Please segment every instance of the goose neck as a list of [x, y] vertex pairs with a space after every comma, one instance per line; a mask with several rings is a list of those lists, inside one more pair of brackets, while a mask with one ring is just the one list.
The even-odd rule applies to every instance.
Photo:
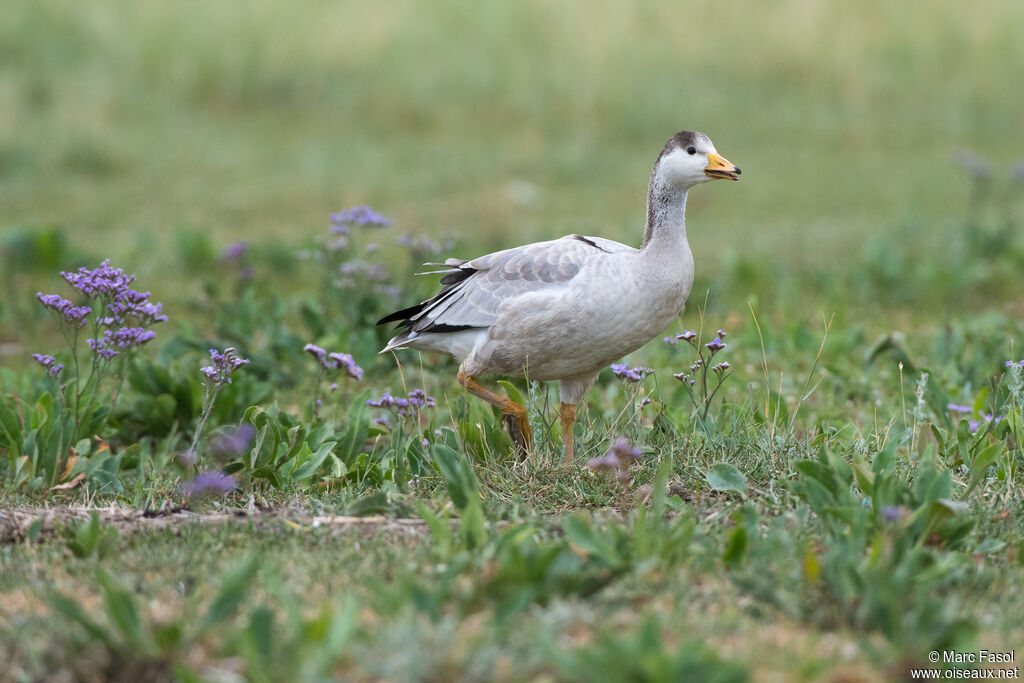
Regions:
[[647, 221], [641, 250], [653, 244], [657, 245], [659, 252], [674, 247], [681, 248], [687, 245], [685, 222], [685, 212], [687, 192], [660, 182], [654, 177], [649, 188], [647, 207]]

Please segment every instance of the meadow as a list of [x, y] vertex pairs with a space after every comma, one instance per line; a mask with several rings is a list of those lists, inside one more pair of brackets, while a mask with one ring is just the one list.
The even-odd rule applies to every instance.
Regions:
[[[307, 2], [135, 3], [15, 0], [0, 29], [0, 680], [906, 681], [916, 667], [1018, 671], [1024, 637], [1024, 455], [1024, 139], [1021, 135], [1024, 6], [1011, 0], [912, 2], [612, 3]], [[666, 138], [682, 128], [705, 131], [743, 179], [700, 187], [689, 196], [688, 231], [698, 273], [682, 318], [624, 362], [653, 372], [605, 372], [580, 408], [576, 463], [562, 463], [555, 388], [516, 379], [486, 382], [529, 406], [536, 443], [526, 462], [517, 463], [497, 413], [459, 389], [453, 360], [414, 352], [377, 355], [390, 333], [375, 321], [432, 293], [437, 279], [418, 275], [422, 262], [481, 253], [575, 232], [640, 244], [649, 169]], [[1009, 661], [945, 661], [940, 653], [1015, 652]], [[720, 374], [694, 365], [718, 334]]]

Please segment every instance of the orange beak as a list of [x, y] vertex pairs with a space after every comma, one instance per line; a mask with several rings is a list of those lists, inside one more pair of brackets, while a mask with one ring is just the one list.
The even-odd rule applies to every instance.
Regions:
[[708, 153], [708, 164], [704, 170], [705, 174], [712, 178], [721, 178], [734, 180], [738, 180], [742, 170], [720, 155], [713, 153]]

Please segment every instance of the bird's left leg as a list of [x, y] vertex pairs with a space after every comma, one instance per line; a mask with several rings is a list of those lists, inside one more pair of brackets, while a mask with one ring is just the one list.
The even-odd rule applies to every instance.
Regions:
[[573, 426], [576, 420], [577, 405], [563, 402], [560, 405], [559, 421], [561, 428], [562, 438], [564, 449], [564, 462], [572, 462], [574, 459], [574, 445]]
[[502, 418], [511, 438], [515, 445], [520, 459], [525, 459], [532, 445], [532, 431], [528, 421], [527, 412], [525, 407], [484, 387], [472, 376], [464, 373], [460, 370], [458, 374], [459, 384], [472, 394], [499, 408], [502, 414]]

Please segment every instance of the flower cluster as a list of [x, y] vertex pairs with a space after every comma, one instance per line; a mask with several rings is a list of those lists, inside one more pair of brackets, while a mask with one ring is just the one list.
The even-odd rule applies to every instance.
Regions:
[[223, 262], [239, 262], [245, 255], [249, 248], [249, 243], [244, 240], [239, 240], [226, 247], [219, 256], [219, 260]]
[[[968, 418], [968, 428], [971, 433], [977, 432], [982, 426], [990, 423], [997, 424], [1002, 421], [1002, 416], [995, 416], [992, 414], [981, 412], [978, 419], [972, 419]], [[950, 403], [945, 408], [956, 415], [973, 415], [974, 409], [969, 406]]]
[[86, 340], [95, 356], [108, 360], [118, 355], [122, 352], [138, 348], [155, 337], [155, 332], [140, 327], [134, 328], [124, 327], [113, 331], [108, 329], [104, 331], [102, 337]]
[[981, 412], [979, 420], [969, 420], [968, 425], [969, 431], [973, 433], [977, 432], [982, 426], [990, 423], [997, 424], [1002, 421], [1002, 416], [994, 416], [991, 414]]
[[113, 301], [116, 296], [128, 290], [130, 285], [135, 281], [136, 277], [125, 273], [123, 269], [110, 267], [110, 260], [106, 259], [95, 269], [80, 268], [75, 272], [61, 272], [62, 277], [74, 288], [87, 296]]
[[638, 447], [632, 446], [625, 437], [619, 437], [610, 447], [604, 456], [594, 458], [588, 461], [587, 467], [594, 471], [615, 471], [618, 481], [625, 483], [631, 479], [630, 466], [642, 456], [642, 452]]
[[392, 396], [389, 392], [385, 392], [380, 398], [367, 400], [366, 404], [373, 407], [393, 409], [398, 416], [407, 417], [420, 408], [436, 406], [436, 399], [421, 389], [413, 389], [405, 398]]
[[37, 291], [36, 297], [44, 306], [60, 316], [64, 322], [81, 327], [86, 323], [88, 314], [92, 312], [92, 308], [88, 306], [74, 306], [72, 302], [55, 294], [47, 295]]
[[76, 353], [78, 331], [91, 319], [93, 338], [87, 339], [94, 364], [102, 364], [101, 371], [106, 367], [105, 361], [109, 361], [124, 352], [138, 348], [155, 337], [155, 333], [145, 328], [153, 324], [167, 321], [168, 317], [162, 312], [162, 304], [150, 301], [151, 292], [141, 292], [131, 288], [136, 276], [121, 269], [112, 267], [108, 258], [95, 269], [84, 268], [60, 273], [66, 282], [88, 301], [88, 305], [78, 305], [56, 294], [37, 293], [36, 297], [42, 305], [56, 315], [69, 331], [68, 340], [72, 347], [72, 352]]
[[183, 484], [182, 489], [185, 496], [190, 498], [206, 494], [216, 493], [225, 494], [234, 491], [237, 487], [234, 478], [224, 472], [218, 470], [204, 472], [195, 477], [192, 481]]
[[653, 369], [638, 366], [630, 368], [628, 363], [614, 363], [609, 367], [617, 378], [629, 383], [634, 383], [642, 381], [646, 377], [654, 372]]
[[697, 334], [692, 331], [688, 330], [681, 333], [677, 333], [674, 337], [667, 337], [663, 338], [663, 341], [671, 345], [676, 345], [681, 340], [691, 342], [697, 338]]
[[387, 282], [392, 278], [386, 266], [380, 263], [372, 263], [359, 258], [342, 263], [338, 268], [338, 273], [346, 278], [352, 279], [358, 278], [378, 283], [383, 283]]
[[1009, 368], [1013, 368], [1015, 366], [1024, 368], [1024, 360], [1014, 361], [1010, 360], [1005, 362], [1005, 367]]
[[233, 347], [229, 347], [222, 353], [214, 349], [209, 349], [212, 365], [201, 367], [201, 371], [207, 379], [217, 386], [232, 382], [231, 376], [235, 370], [250, 363], [250, 360], [241, 358], [236, 355], [236, 351]]
[[247, 451], [256, 433], [255, 427], [247, 423], [243, 423], [237, 427], [230, 428], [218, 435], [211, 445], [211, 453], [216, 456], [226, 456], [235, 455]]
[[357, 381], [362, 380], [364, 370], [356, 364], [352, 355], [347, 353], [339, 352], [328, 352], [323, 348], [313, 344], [306, 344], [302, 350], [316, 358], [322, 370], [327, 372], [334, 370], [344, 370], [347, 375]]
[[713, 356], [728, 347], [724, 340], [728, 333], [723, 329], [719, 329], [712, 340], [702, 345], [699, 333], [688, 330], [671, 337], [664, 338], [665, 343], [676, 345], [680, 341], [686, 341], [697, 353], [697, 359], [689, 366], [688, 370], [672, 374], [688, 391], [693, 408], [705, 418], [710, 410], [711, 401], [727, 377], [731, 375], [731, 365], [727, 360], [712, 364]]
[[52, 355], [32, 354], [32, 356], [45, 370], [48, 375], [52, 377], [56, 377], [61, 373], [65, 366], [62, 364], [56, 363], [56, 359]]
[[368, 206], [362, 205], [345, 209], [330, 216], [332, 227], [331, 232], [337, 234], [348, 234], [350, 224], [366, 227], [384, 227], [391, 224], [391, 220], [376, 212]]
[[432, 256], [452, 248], [455, 244], [449, 240], [442, 244], [425, 235], [406, 233], [396, 239], [397, 244], [404, 246], [413, 258], [413, 259], [418, 260]]

